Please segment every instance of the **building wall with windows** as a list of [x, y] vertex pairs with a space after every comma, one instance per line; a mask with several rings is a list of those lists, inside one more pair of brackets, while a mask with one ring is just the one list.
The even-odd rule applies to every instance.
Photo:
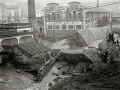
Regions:
[[85, 14], [84, 18], [85, 16], [83, 23], [85, 20], [84, 27], [85, 29], [92, 28], [93, 28], [97, 26], [97, 21], [103, 18], [103, 17], [107, 17], [108, 18], [110, 13], [107, 11], [101, 8], [92, 8], [94, 9], [89, 9], [85, 10]]
[[40, 17], [36, 19], [37, 21], [37, 26], [39, 34], [42, 35], [44, 34], [44, 18], [42, 17]]
[[18, 21], [20, 18], [20, 14], [19, 10], [20, 10], [18, 5], [14, 5], [8, 4], [10, 5], [0, 3], [0, 20], [3, 22], [1, 23], [6, 23], [10, 22], [8, 23], [13, 22], [18, 22]]
[[82, 20], [81, 16], [82, 14], [81, 10], [80, 3], [76, 2], [72, 2], [74, 3], [69, 3], [69, 6], [59, 6], [59, 4], [55, 3], [51, 3], [47, 4], [47, 8], [46, 6], [45, 8], [44, 12], [45, 10], [46, 25], [46, 30], [78, 30], [82, 29]]
[[63, 31], [64, 29], [67, 33], [68, 29], [69, 31], [72, 30], [76, 31], [77, 30], [83, 30], [83, 29], [96, 27], [97, 21], [98, 20], [104, 16], [109, 16], [109, 13], [107, 11], [103, 10], [102, 11], [99, 7], [99, 10], [93, 9], [87, 9], [84, 5], [80, 5], [82, 4], [78, 2], [72, 2], [68, 3], [68, 6], [61, 6], [57, 3], [50, 3], [46, 5], [48, 6], [44, 8], [44, 14], [45, 26], [44, 30], [47, 30], [45, 31], [47, 35], [47, 32], [54, 32], [51, 30], [55, 30], [55, 32], [60, 32], [59, 30]]

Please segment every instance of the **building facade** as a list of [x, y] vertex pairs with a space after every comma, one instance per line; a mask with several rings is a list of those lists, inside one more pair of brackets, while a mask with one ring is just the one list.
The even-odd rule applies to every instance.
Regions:
[[18, 22], [18, 20], [19, 20], [21, 15], [19, 6], [15, 4], [2, 4], [1, 2], [0, 7], [0, 17], [1, 23], [5, 23]]
[[63, 35], [64, 34], [66, 30], [68, 34], [69, 33], [70, 33], [77, 30], [82, 30], [84, 29], [96, 27], [97, 21], [98, 20], [103, 17], [106, 16], [108, 17], [109, 16], [109, 12], [106, 11], [100, 8], [87, 9], [87, 7], [78, 2], [72, 2], [68, 3], [68, 6], [61, 6], [57, 3], [50, 3], [46, 5], [48, 6], [44, 8], [44, 33], [45, 35], [54, 33], [55, 32], [57, 34], [61, 33], [62, 34], [61, 32], [63, 31]]
[[42, 17], [40, 17], [36, 19], [37, 23], [38, 33], [41, 35], [45, 34], [44, 33], [44, 18]]

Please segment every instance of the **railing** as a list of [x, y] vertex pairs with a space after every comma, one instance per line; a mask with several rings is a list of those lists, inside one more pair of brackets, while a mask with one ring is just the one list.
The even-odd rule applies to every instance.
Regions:
[[0, 28], [2, 29], [7, 28], [29, 28], [27, 27], [32, 28], [32, 23], [12, 23], [10, 24], [0, 24]]
[[[18, 35], [25, 34], [29, 34], [34, 32], [31, 32], [32, 30], [32, 24], [30, 23], [13, 23], [11, 24], [0, 24], [0, 37], [9, 36]], [[30, 33], [29, 31], [27, 32], [17, 32], [17, 29], [23, 29], [23, 31], [25, 31], [24, 28], [31, 28], [31, 29]]]
[[0, 36], [11, 35], [13, 35], [17, 34], [16, 30], [14, 31], [0, 31]]

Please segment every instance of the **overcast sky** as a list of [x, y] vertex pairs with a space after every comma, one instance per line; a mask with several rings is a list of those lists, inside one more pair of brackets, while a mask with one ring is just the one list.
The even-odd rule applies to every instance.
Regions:
[[[55, 3], [53, 2], [58, 3], [61, 5], [65, 5], [69, 2], [75, 1], [79, 2], [83, 3], [82, 2], [86, 3], [91, 2], [92, 3], [96, 3], [98, 1], [96, 0], [35, 0], [36, 4], [38, 2], [42, 4], [43, 6], [49, 3]], [[99, 0], [99, 3], [107, 3], [107, 2], [120, 1], [118, 0]], [[26, 1], [27, 3], [27, 0], [12, 0], [15, 1]]]

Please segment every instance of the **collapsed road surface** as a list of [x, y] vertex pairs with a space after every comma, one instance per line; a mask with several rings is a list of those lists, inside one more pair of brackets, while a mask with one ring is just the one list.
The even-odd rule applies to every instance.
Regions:
[[[17, 69], [12, 66], [1, 66], [0, 71], [0, 90], [48, 90], [48, 89], [50, 86], [49, 82], [50, 84], [51, 82], [51, 86], [56, 84], [62, 80], [67, 77], [70, 77], [70, 75], [62, 75], [62, 71], [66, 69], [66, 71], [69, 67], [67, 66], [62, 68], [58, 70], [58, 69], [56, 68], [61, 67], [67, 64], [68, 63], [64, 61], [62, 62], [58, 62], [54, 63], [54, 65], [46, 75], [41, 82], [37, 83], [33, 83], [33, 79], [34, 77], [32, 75], [21, 70], [19, 71], [21, 72], [17, 72]], [[57, 79], [59, 80], [56, 80]]]
[[32, 84], [35, 85], [25, 89], [23, 90], [47, 90], [54, 85], [58, 83], [62, 80], [64, 80], [64, 78], [69, 77], [71, 76], [69, 75], [62, 75], [63, 70], [67, 70], [70, 68], [67, 66], [60, 69], [57, 68], [60, 67], [61, 67], [67, 64], [67, 62], [65, 61], [61, 62], [55, 62], [53, 67], [52, 65], [52, 68], [50, 70], [45, 76], [41, 82]]

